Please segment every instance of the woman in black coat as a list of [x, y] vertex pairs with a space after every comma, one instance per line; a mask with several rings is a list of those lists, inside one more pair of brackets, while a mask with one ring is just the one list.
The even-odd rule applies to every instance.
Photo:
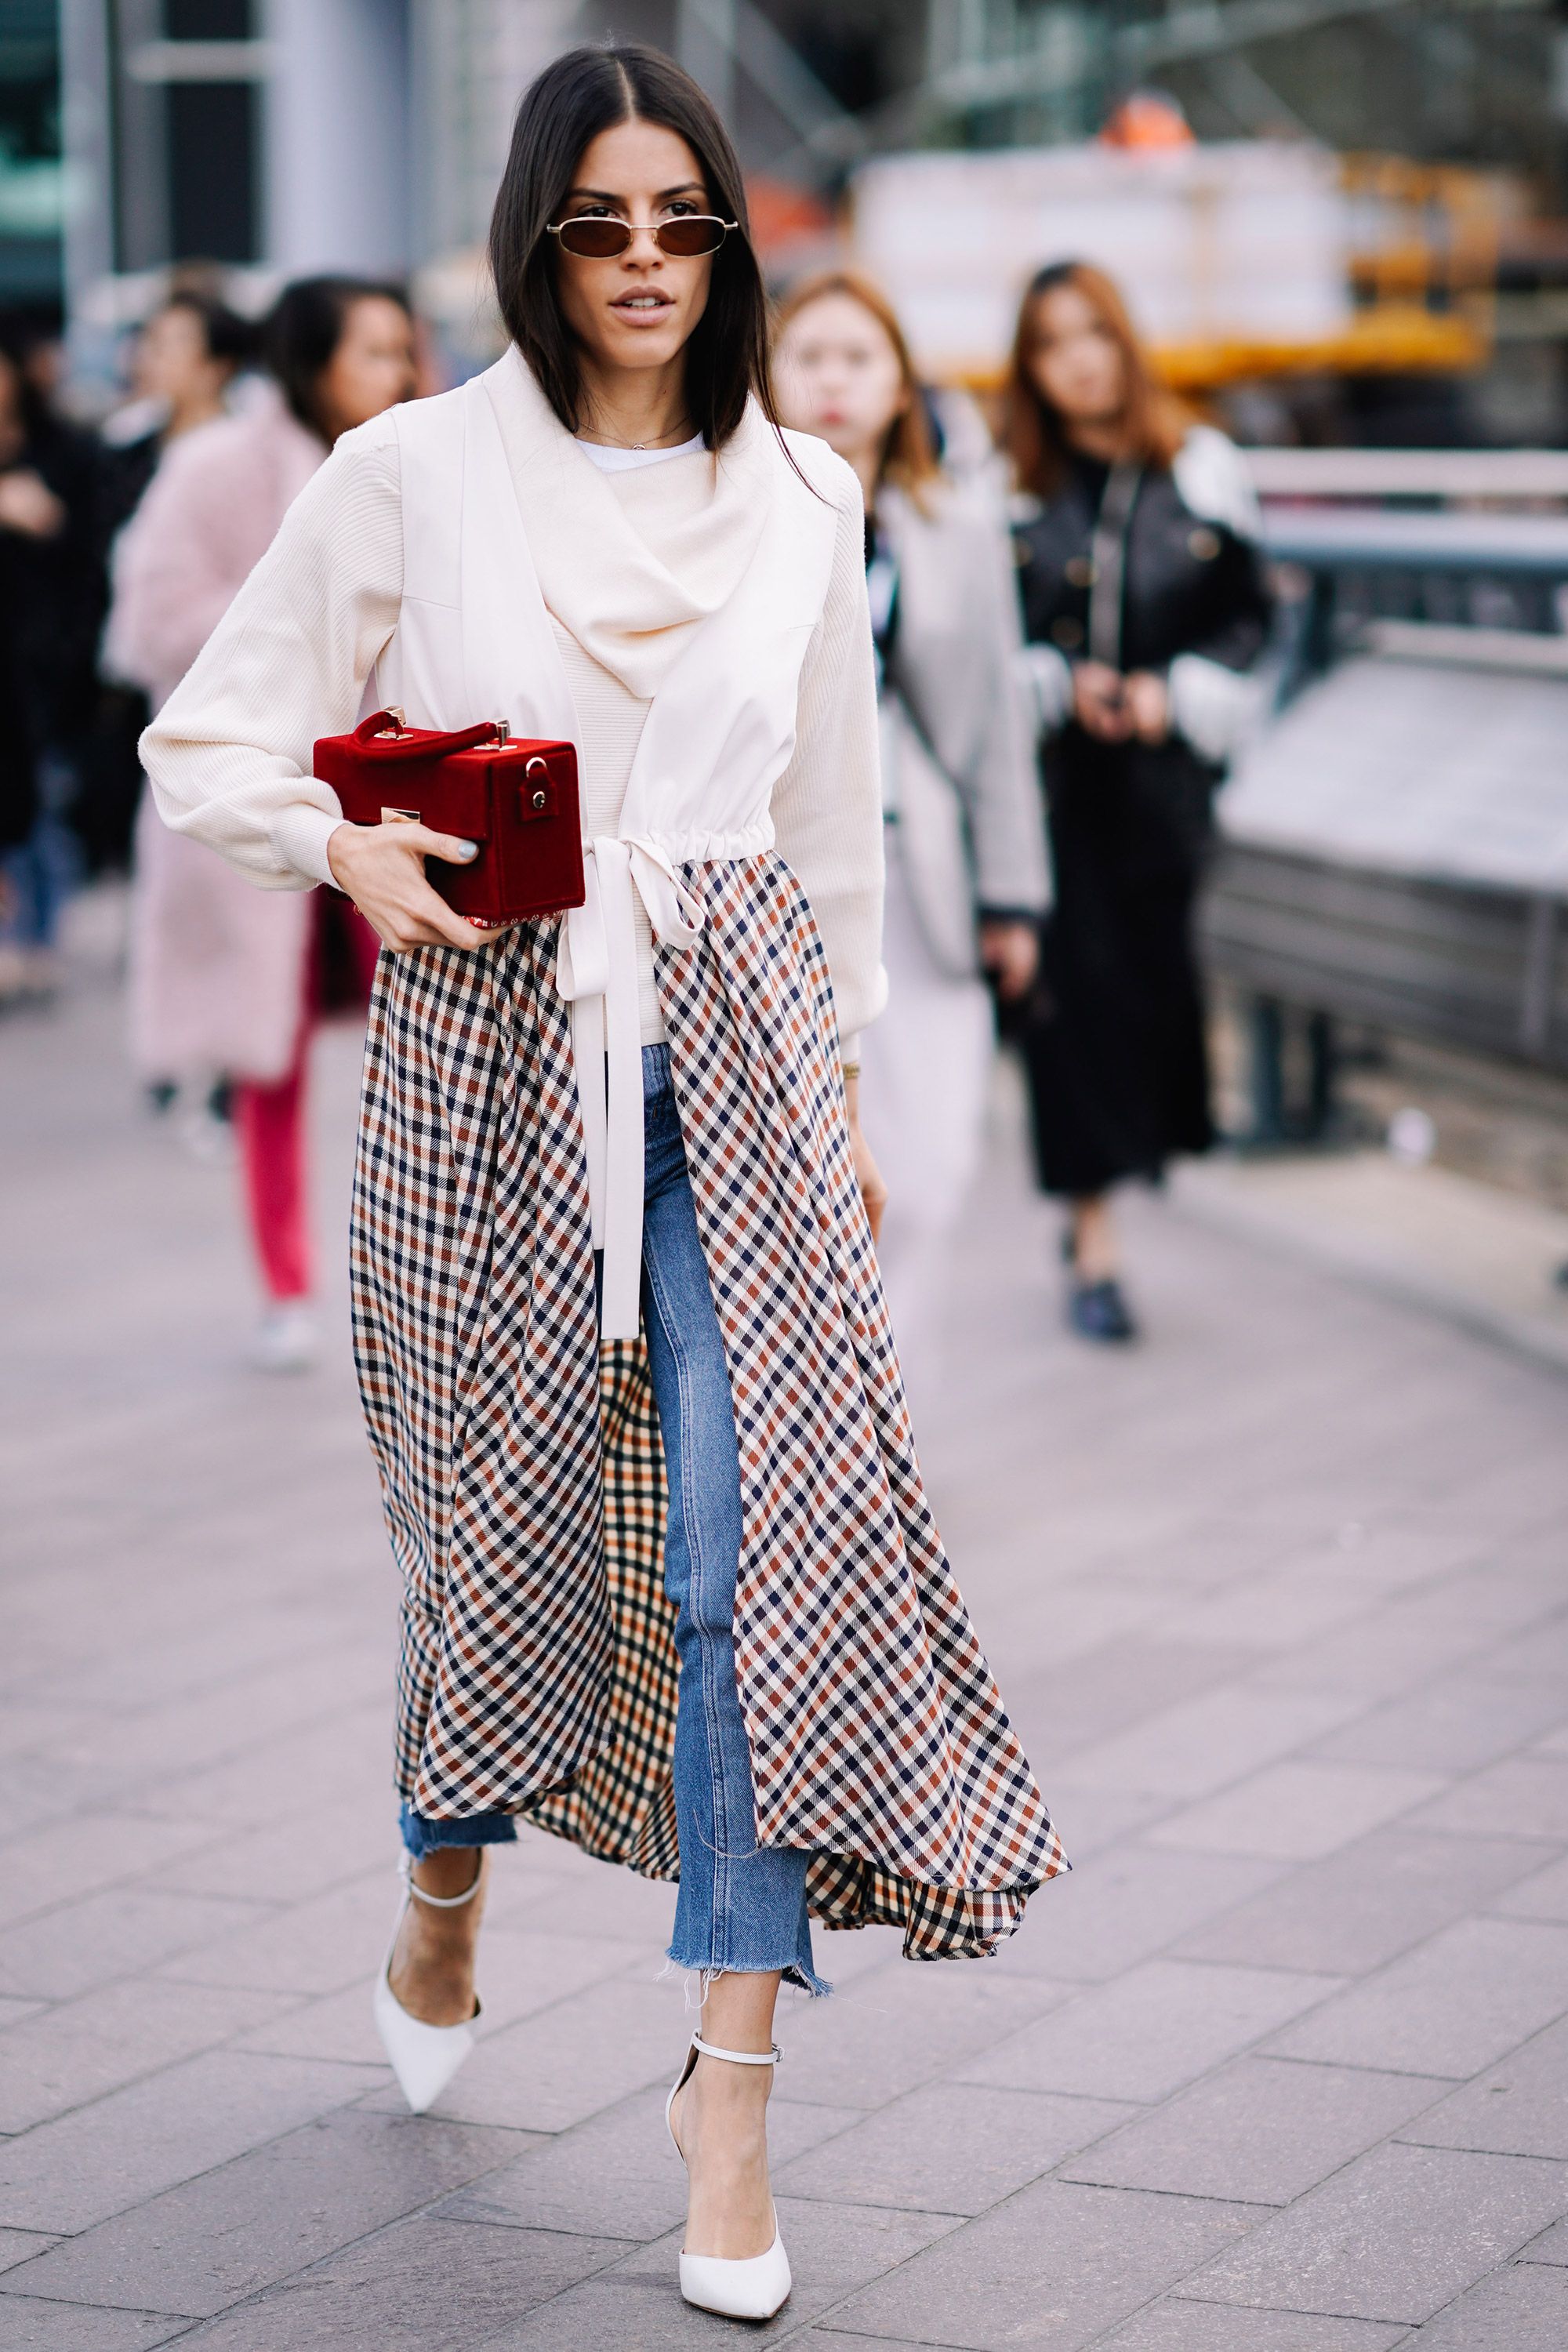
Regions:
[[1040, 1186], [1068, 1202], [1069, 1321], [1085, 1338], [1124, 1341], [1136, 1330], [1122, 1292], [1108, 1192], [1127, 1177], [1157, 1178], [1173, 1154], [1202, 1151], [1213, 1141], [1202, 992], [1191, 934], [1194, 906], [1210, 835], [1214, 792], [1260, 699], [1255, 672], [1271, 618], [1253, 493], [1238, 452], [1218, 432], [1190, 425], [1153, 380], [1114, 286], [1096, 268], [1069, 262], [1039, 272], [1022, 303], [1009, 390], [1009, 439], [1019, 490], [1016, 549], [1056, 877], [1056, 904], [1046, 926], [1039, 987], [1012, 1030], [1027, 1066]]

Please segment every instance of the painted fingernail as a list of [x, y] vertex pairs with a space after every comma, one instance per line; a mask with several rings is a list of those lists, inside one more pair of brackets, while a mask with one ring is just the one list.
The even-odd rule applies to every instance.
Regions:
[[470, 860], [478, 855], [479, 845], [475, 841], [462, 840], [457, 844], [458, 855], [465, 860]]

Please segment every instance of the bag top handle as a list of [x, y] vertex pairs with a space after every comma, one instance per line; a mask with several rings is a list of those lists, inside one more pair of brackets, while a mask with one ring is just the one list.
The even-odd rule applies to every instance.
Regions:
[[408, 732], [403, 712], [389, 709], [368, 715], [354, 730], [353, 741], [389, 760], [434, 759], [494, 740], [504, 743], [510, 730], [506, 720], [485, 721], [454, 732]]

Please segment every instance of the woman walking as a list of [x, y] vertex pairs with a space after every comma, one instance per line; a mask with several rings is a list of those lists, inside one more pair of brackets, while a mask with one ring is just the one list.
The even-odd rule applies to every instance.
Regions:
[[[138, 819], [131, 967], [132, 1045], [136, 1064], [150, 1081], [230, 1078], [249, 1228], [266, 1301], [254, 1358], [264, 1370], [295, 1370], [313, 1361], [318, 1345], [307, 1156], [307, 1079], [310, 1040], [323, 1009], [365, 1002], [375, 955], [374, 937], [342, 902], [277, 890], [259, 896], [205, 846], [202, 832], [168, 829], [149, 801]], [[193, 665], [299, 495], [342, 436], [414, 393], [412, 319], [399, 291], [362, 280], [319, 278], [286, 288], [266, 328], [264, 345], [275, 388], [245, 415], [205, 423], [172, 443], [120, 544], [108, 643], [116, 673], [144, 688], [157, 709]]]
[[1239, 455], [1219, 432], [1191, 425], [1155, 383], [1116, 289], [1098, 268], [1069, 262], [1041, 270], [1026, 291], [1008, 383], [1008, 442], [1026, 509], [1016, 531], [1030, 683], [1036, 696], [1057, 897], [1045, 935], [1040, 984], [1015, 1027], [1028, 1072], [1040, 1186], [1068, 1202], [1069, 1322], [1086, 1339], [1116, 1342], [1134, 1338], [1107, 1195], [1119, 1181], [1158, 1178], [1173, 1154], [1205, 1151], [1213, 1140], [1203, 997], [1192, 938], [1193, 908], [1210, 840], [1213, 794], [1260, 705], [1256, 667], [1267, 645], [1270, 614], [1254, 493]]
[[[702, 2019], [668, 2108], [691, 2182], [681, 2291], [713, 2310], [766, 2317], [790, 2288], [768, 2187], [764, 2116], [780, 1980], [821, 1992], [808, 1923], [896, 1922], [919, 1957], [992, 1950], [1061, 1853], [957, 1594], [921, 1492], [868, 1227], [880, 1186], [855, 1119], [854, 1037], [879, 1009], [879, 816], [859, 486], [831, 453], [771, 422], [763, 303], [734, 152], [699, 88], [657, 52], [626, 47], [570, 52], [523, 98], [492, 226], [491, 263], [512, 347], [460, 392], [401, 408], [342, 443], [148, 739], [148, 761], [166, 818], [277, 888], [335, 879], [384, 938], [367, 1056], [353, 1245], [358, 1367], [395, 1548], [406, 1576], [397, 1767], [411, 1894], [376, 2000], [384, 2042], [413, 2105], [426, 2106], [470, 2047], [480, 1851], [531, 1821], [679, 1887], [669, 1958], [703, 1980]], [[374, 698], [440, 730], [503, 718], [516, 734], [576, 743], [590, 887], [584, 905], [495, 935], [456, 917], [423, 875], [425, 857], [462, 860], [466, 844], [415, 824], [354, 828], [310, 771], [312, 738], [352, 724], [373, 672]]]
[[1042, 816], [1016, 662], [1021, 642], [1006, 528], [982, 486], [962, 490], [939, 468], [926, 405], [897, 316], [875, 285], [853, 273], [835, 270], [795, 288], [779, 311], [776, 345], [782, 408], [790, 424], [821, 436], [853, 467], [864, 497], [868, 599], [878, 656], [887, 887], [882, 944], [889, 1005], [863, 1041], [860, 1104], [865, 1128], [890, 1191], [878, 1252], [897, 1325], [901, 1365], [919, 1386], [938, 1370], [941, 1305], [951, 1243], [979, 1161], [994, 1024], [982, 971], [992, 972], [1004, 1003], [1019, 1000], [1035, 977], [1038, 919], [1048, 899]]

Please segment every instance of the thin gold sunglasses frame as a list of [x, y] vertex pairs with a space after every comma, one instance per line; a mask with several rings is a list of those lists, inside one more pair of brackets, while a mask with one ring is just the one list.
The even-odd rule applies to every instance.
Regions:
[[[658, 250], [669, 258], [708, 258], [720, 250], [728, 233], [738, 232], [740, 224], [715, 215], [679, 215], [665, 222], [639, 224], [615, 220], [613, 215], [589, 215], [546, 226], [548, 234], [563, 239], [563, 233], [580, 226], [624, 228], [626, 241], [613, 252], [600, 255], [585, 255], [575, 252], [573, 247], [563, 242], [562, 249], [576, 258], [616, 259], [628, 251], [638, 232], [646, 231], [652, 235]], [[660, 241], [666, 228], [712, 223], [720, 231], [720, 236], [711, 246], [697, 255], [673, 252]]]

